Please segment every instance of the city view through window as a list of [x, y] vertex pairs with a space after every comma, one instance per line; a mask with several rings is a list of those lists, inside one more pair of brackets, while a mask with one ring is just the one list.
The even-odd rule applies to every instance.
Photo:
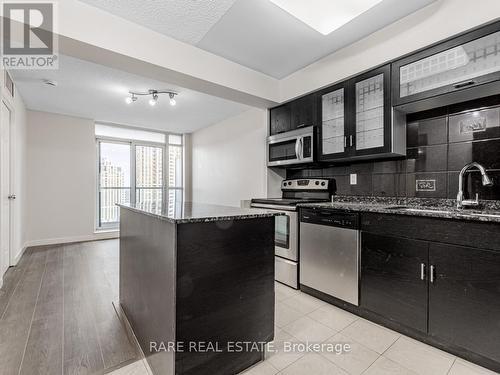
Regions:
[[[119, 221], [119, 207], [115, 204], [134, 202], [144, 204], [162, 204], [164, 191], [167, 191], [169, 213], [173, 214], [174, 202], [182, 200], [182, 136], [170, 135], [165, 145], [144, 145], [135, 141], [125, 142], [98, 140], [99, 173], [98, 184], [98, 227], [104, 228], [117, 226]], [[167, 149], [168, 170], [164, 172], [164, 153]], [[165, 187], [165, 176], [169, 184]]]

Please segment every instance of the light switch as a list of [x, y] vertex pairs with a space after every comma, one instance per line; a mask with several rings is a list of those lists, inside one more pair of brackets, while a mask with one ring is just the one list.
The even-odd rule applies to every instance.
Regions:
[[357, 185], [357, 174], [350, 174], [350, 185]]

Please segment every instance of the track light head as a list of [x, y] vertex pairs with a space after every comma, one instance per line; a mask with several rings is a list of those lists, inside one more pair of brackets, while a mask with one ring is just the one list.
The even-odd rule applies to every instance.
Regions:
[[130, 104], [136, 101], [137, 101], [137, 97], [133, 94], [130, 96], [125, 98], [125, 102], [128, 104]]
[[176, 105], [176, 101], [174, 97], [176, 95], [173, 93], [169, 93], [170, 100], [169, 101], [171, 106], [175, 106]]
[[153, 97], [149, 100], [149, 104], [152, 106], [155, 106], [157, 104], [158, 100], [158, 94], [154, 93], [152, 96]]

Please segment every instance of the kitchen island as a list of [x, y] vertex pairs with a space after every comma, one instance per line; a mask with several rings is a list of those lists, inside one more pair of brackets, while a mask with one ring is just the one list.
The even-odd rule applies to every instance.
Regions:
[[128, 320], [154, 374], [236, 374], [263, 359], [264, 345], [274, 337], [274, 216], [280, 214], [258, 210], [189, 203], [178, 203], [173, 205], [150, 204], [120, 205], [120, 304]]

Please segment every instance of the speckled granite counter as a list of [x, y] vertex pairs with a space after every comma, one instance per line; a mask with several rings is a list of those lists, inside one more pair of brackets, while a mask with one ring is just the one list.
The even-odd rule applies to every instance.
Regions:
[[166, 206], [161, 204], [131, 204], [117, 205], [123, 208], [128, 209], [172, 222], [178, 224], [185, 223], [206, 222], [217, 221], [236, 220], [269, 217], [283, 215], [283, 213], [256, 209], [246, 209], [234, 207], [215, 205], [187, 202], [178, 202], [178, 203]]
[[309, 203], [299, 204], [300, 207], [308, 208], [324, 208], [341, 210], [355, 212], [366, 212], [412, 216], [419, 216], [449, 219], [490, 222], [496, 222], [500, 223], [500, 201], [483, 201], [481, 207], [477, 209], [456, 209], [456, 200], [445, 199], [394, 198], [376, 197], [335, 196], [332, 202], [324, 203]]

